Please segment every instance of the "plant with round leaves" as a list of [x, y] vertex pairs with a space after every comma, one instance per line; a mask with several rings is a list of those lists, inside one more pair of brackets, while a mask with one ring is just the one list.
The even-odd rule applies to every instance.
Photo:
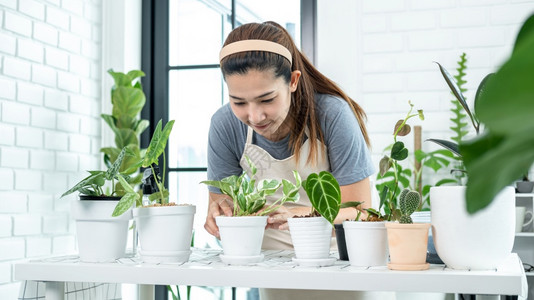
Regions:
[[327, 171], [323, 171], [318, 174], [314, 173], [309, 175], [302, 185], [312, 204], [312, 215], [316, 212], [330, 222], [332, 225], [339, 212], [341, 205], [341, 193], [339, 183], [331, 173]]
[[412, 113], [414, 105], [409, 101], [410, 108], [405, 118], [397, 121], [393, 131], [393, 142], [389, 156], [385, 155], [379, 162], [379, 173], [377, 177], [378, 181], [377, 188], [379, 192], [380, 200], [378, 211], [385, 211], [383, 216], [387, 221], [396, 220], [400, 217], [398, 209], [397, 196], [401, 189], [409, 187], [412, 174], [411, 169], [404, 169], [399, 162], [405, 160], [408, 156], [408, 151], [403, 142], [397, 140], [397, 136], [407, 136], [411, 131], [411, 126], [407, 124], [408, 120], [414, 117], [419, 117], [419, 119], [424, 120], [424, 115], [422, 110], [417, 110], [417, 113]]
[[[281, 184], [278, 180], [272, 179], [266, 179], [256, 182], [255, 176], [257, 172], [257, 168], [248, 156], [244, 156], [251, 171], [250, 178], [244, 170], [240, 176], [232, 175], [224, 178], [218, 181], [211, 180], [203, 181], [200, 183], [219, 188], [222, 193], [231, 197], [233, 201], [233, 216], [249, 216], [253, 215], [260, 216], [267, 215], [276, 210], [287, 202], [297, 202], [299, 198], [299, 190], [301, 186], [301, 178], [297, 171], [293, 171], [293, 175], [295, 179], [295, 184], [283, 178]], [[280, 187], [282, 187], [282, 196], [275, 200], [266, 207], [267, 197], [273, 196]]]

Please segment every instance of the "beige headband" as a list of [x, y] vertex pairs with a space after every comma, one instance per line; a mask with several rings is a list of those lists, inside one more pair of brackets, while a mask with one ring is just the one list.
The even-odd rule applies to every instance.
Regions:
[[243, 40], [228, 44], [221, 49], [219, 56], [220, 61], [227, 56], [236, 53], [248, 51], [263, 51], [275, 53], [280, 55], [284, 57], [292, 64], [292, 57], [290, 51], [285, 47], [280, 44], [274, 42], [263, 40]]

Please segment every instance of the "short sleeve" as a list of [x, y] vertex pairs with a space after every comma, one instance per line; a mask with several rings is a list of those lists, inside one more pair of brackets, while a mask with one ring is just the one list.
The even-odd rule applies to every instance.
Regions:
[[[227, 107], [224, 106], [212, 116], [209, 130], [207, 158], [208, 158], [208, 167], [207, 174], [208, 180], [219, 180], [231, 175], [238, 175], [242, 173], [242, 169], [239, 163], [242, 153], [239, 149], [240, 145], [244, 145], [242, 133], [239, 127], [239, 120], [232, 120], [236, 119]], [[220, 193], [220, 189], [210, 186], [209, 187], [210, 192]]]
[[364, 138], [356, 117], [347, 103], [342, 99], [328, 95], [321, 95], [317, 102], [319, 114], [326, 143], [331, 171], [341, 185], [348, 185], [362, 180], [372, 175], [375, 171], [371, 159], [371, 155]]

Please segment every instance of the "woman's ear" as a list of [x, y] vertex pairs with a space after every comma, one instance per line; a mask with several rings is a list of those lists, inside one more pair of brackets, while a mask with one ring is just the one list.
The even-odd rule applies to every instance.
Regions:
[[301, 74], [302, 73], [298, 70], [294, 70], [296, 71], [292, 71], [291, 75], [290, 88], [290, 92], [295, 92], [297, 88], [298, 84]]

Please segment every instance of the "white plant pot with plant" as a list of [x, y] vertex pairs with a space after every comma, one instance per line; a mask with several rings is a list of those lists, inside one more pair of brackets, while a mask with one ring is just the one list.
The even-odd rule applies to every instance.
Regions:
[[145, 154], [138, 163], [137, 167], [150, 168], [156, 191], [148, 197], [148, 203], [142, 203], [139, 194], [135, 193], [131, 187], [127, 187], [135, 196], [131, 198], [121, 199], [112, 215], [120, 215], [129, 207], [136, 205], [133, 211], [139, 235], [139, 253], [142, 261], [150, 263], [184, 262], [189, 259], [193, 226], [193, 222], [196, 206], [187, 204], [181, 205], [169, 201], [169, 193], [164, 184], [165, 178], [156, 173], [154, 166], [158, 165], [160, 156], [163, 156], [163, 174], [165, 174], [165, 148], [175, 120], [169, 121], [162, 130], [162, 121], [160, 120], [157, 125]]
[[384, 221], [365, 221], [359, 220], [357, 221], [344, 221], [343, 226], [345, 234], [345, 239], [347, 247], [347, 252], [349, 259], [351, 265], [359, 267], [384, 266], [387, 264], [388, 255], [387, 238], [387, 234]]
[[[125, 256], [129, 220], [133, 219], [131, 206], [125, 207], [119, 218], [111, 215], [121, 199], [129, 199], [137, 196], [119, 171], [121, 165], [126, 154], [126, 147], [120, 153], [114, 163], [105, 171], [89, 171], [90, 175], [82, 180], [62, 195], [62, 197], [78, 191], [80, 194], [79, 199], [71, 200], [71, 216], [76, 222], [76, 228], [78, 248], [80, 259], [87, 262], [109, 262]], [[116, 180], [123, 188], [122, 197], [118, 194]]]
[[332, 233], [334, 227], [333, 222], [340, 210], [341, 198], [341, 194], [339, 184], [332, 174], [326, 171], [318, 173], [311, 173], [302, 185], [308, 196], [312, 205], [311, 213], [307, 216], [287, 218], [291, 237], [295, 251], [296, 256], [293, 260], [301, 265], [318, 265], [323, 266], [333, 264], [336, 259], [329, 256]]
[[466, 186], [441, 186], [431, 188], [430, 195], [432, 210], [432, 227], [434, 242], [438, 255], [448, 267], [455, 269], [488, 270], [496, 268], [509, 256], [513, 248], [515, 233], [515, 192], [513, 187], [507, 187], [497, 195], [488, 207], [474, 214], [469, 214], [465, 208], [466, 202], [465, 196]]
[[[219, 188], [221, 192], [231, 197], [233, 201], [233, 216], [219, 216], [215, 218], [220, 234], [223, 251], [220, 257], [224, 263], [237, 265], [262, 262], [261, 248], [268, 214], [274, 211], [287, 202], [296, 202], [299, 198], [299, 190], [301, 186], [301, 178], [297, 171], [293, 171], [295, 184], [285, 179], [280, 183], [277, 179], [265, 179], [258, 182], [254, 179], [257, 169], [253, 162], [247, 157], [245, 157], [251, 171], [250, 178], [245, 171], [239, 176], [233, 175], [218, 181], [202, 181], [201, 183]], [[280, 198], [267, 205], [267, 197], [273, 195], [282, 186], [283, 192]]]
[[[506, 74], [510, 69], [502, 69], [496, 74], [488, 74], [480, 83], [475, 96], [474, 105], [476, 112], [470, 110], [460, 89], [445, 68], [438, 64], [439, 68], [450, 89], [466, 112], [477, 134], [477, 138], [457, 144], [449, 141], [436, 139], [430, 140], [454, 152], [465, 165], [468, 176], [467, 186], [446, 186], [434, 187], [430, 189], [432, 229], [435, 247], [439, 256], [447, 266], [457, 269], [477, 269], [481, 270], [494, 269], [508, 257], [512, 251], [515, 235], [515, 192], [513, 187], [507, 186], [520, 176], [526, 173], [532, 161], [523, 149], [527, 149], [521, 143], [523, 135], [515, 136], [524, 122], [516, 121], [516, 116], [503, 113], [504, 107], [491, 111], [492, 117], [488, 115], [491, 106], [500, 105], [496, 101], [503, 102], [505, 106], [510, 107], [509, 103], [507, 93], [503, 93], [500, 82], [506, 82], [509, 87], [515, 85], [515, 80], [511, 74], [501, 75], [502, 71]], [[508, 127], [510, 136], [505, 138], [503, 119], [516, 125]], [[486, 126], [484, 132], [478, 136], [482, 123]], [[525, 51], [523, 58], [531, 57]], [[508, 91], [514, 94], [516, 86]]]

